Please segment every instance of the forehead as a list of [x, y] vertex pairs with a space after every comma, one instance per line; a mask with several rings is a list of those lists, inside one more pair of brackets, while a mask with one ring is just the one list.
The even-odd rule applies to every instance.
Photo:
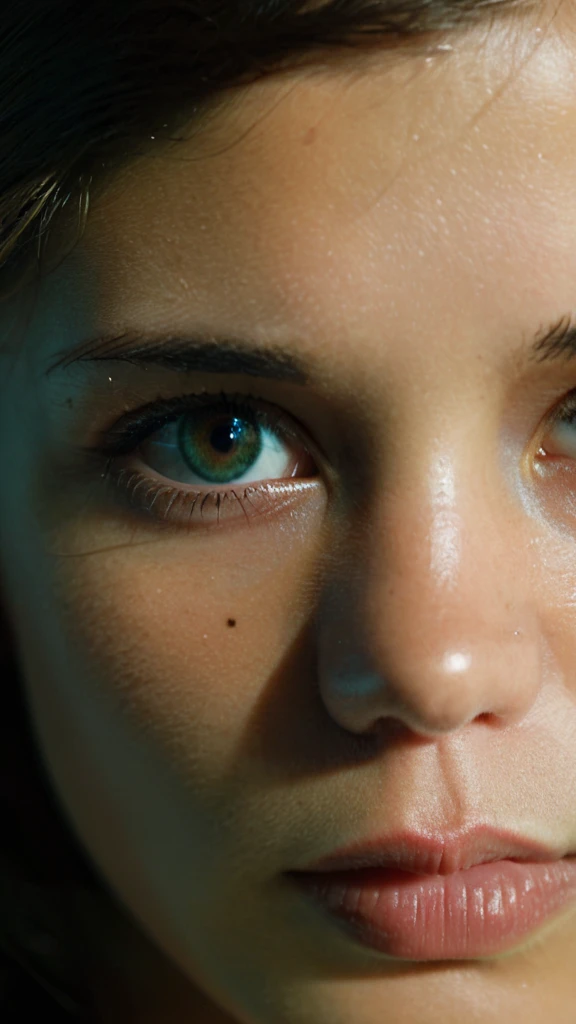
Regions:
[[517, 323], [519, 310], [532, 301], [537, 321], [549, 315], [536, 304], [553, 289], [559, 305], [568, 309], [574, 302], [576, 203], [576, 84], [571, 26], [543, 21], [473, 30], [452, 40], [453, 49], [432, 56], [402, 57], [373, 50], [251, 85], [228, 96], [207, 126], [169, 147], [163, 141], [121, 171], [109, 189], [93, 203], [84, 240], [63, 272], [65, 279], [88, 266], [102, 330], [132, 320], [154, 326], [186, 327], [191, 308], [209, 321], [218, 307], [220, 326], [253, 331], [256, 321], [267, 335], [290, 321], [290, 333], [305, 336], [311, 324], [318, 345], [318, 325], [355, 327], [359, 316], [366, 326], [419, 310], [421, 316], [447, 318], [456, 293], [473, 318], [487, 315]]

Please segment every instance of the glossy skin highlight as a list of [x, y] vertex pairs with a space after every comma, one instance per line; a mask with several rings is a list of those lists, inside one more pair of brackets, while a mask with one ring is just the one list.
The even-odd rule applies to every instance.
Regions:
[[[200, 137], [136, 160], [94, 206], [81, 245], [44, 284], [17, 363], [1, 380], [0, 457], [6, 482], [0, 501], [0, 562], [4, 590], [41, 747], [53, 784], [83, 843], [118, 900], [118, 907], [86, 907], [100, 951], [94, 978], [106, 1024], [127, 1018], [142, 1024], [359, 1024], [455, 1024], [468, 1017], [490, 1024], [570, 1024], [576, 1003], [576, 911], [510, 955], [471, 962], [418, 964], [376, 957], [331, 931], [282, 884], [282, 874], [360, 838], [410, 828], [441, 830], [486, 821], [576, 853], [576, 458], [539, 458], [545, 417], [576, 385], [576, 360], [537, 364], [526, 355], [529, 337], [576, 304], [576, 104], [573, 24], [542, 20], [460, 37], [449, 55], [395, 62], [377, 54], [249, 87]], [[77, 453], [126, 410], [156, 398], [209, 388], [255, 394], [297, 420], [322, 451], [318, 477], [268, 515], [207, 528], [165, 530], [113, 503], [92, 463]], [[100, 333], [126, 327], [180, 332], [200, 326], [292, 348], [311, 369], [308, 384], [142, 370], [116, 363], [44, 377], [57, 351]]]

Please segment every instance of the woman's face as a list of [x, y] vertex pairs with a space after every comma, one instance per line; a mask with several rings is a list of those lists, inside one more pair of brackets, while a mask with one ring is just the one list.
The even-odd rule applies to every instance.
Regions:
[[[468, 1016], [494, 1024], [572, 1020], [576, 988], [576, 902], [501, 954], [428, 960], [375, 952], [345, 934], [283, 875], [355, 841], [410, 831], [443, 835], [489, 824], [546, 844], [560, 857], [576, 854], [576, 432], [564, 402], [576, 385], [576, 349], [543, 340], [576, 307], [576, 88], [573, 35], [558, 19], [547, 28], [476, 30], [429, 59], [374, 52], [243, 88], [197, 136], [138, 157], [93, 204], [81, 244], [43, 284], [15, 363], [3, 366], [0, 443], [4, 482], [0, 513], [2, 579], [41, 753], [70, 821], [118, 904], [101, 949], [118, 973], [118, 992], [100, 991], [108, 1021], [129, 1001], [135, 1021], [264, 1024], [455, 1024]], [[133, 430], [130, 435], [113, 428], [149, 403], [202, 394]], [[126, 355], [142, 335], [155, 352]], [[114, 348], [89, 342], [128, 333]]]

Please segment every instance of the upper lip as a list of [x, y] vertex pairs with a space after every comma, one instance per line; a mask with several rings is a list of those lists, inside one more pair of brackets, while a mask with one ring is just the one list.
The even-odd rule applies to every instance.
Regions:
[[376, 868], [397, 869], [413, 873], [446, 875], [484, 863], [505, 859], [536, 862], [559, 860], [565, 854], [536, 840], [484, 824], [448, 833], [423, 833], [407, 830], [385, 837], [361, 841], [339, 850], [301, 868], [298, 872], [329, 872]]

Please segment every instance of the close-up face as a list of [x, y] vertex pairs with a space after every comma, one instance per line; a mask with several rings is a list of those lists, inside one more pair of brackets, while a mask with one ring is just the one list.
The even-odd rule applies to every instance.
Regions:
[[[118, 918], [103, 935], [127, 980], [100, 994], [105, 1022], [130, 1001], [137, 1024], [382, 1024], [433, 1024], [574, 1021], [576, 947], [576, 332], [569, 329], [576, 310], [576, 37], [569, 16], [469, 31], [431, 57], [360, 51], [240, 88], [198, 132], [171, 146], [163, 139], [123, 167], [91, 204], [85, 234], [70, 256], [43, 282], [16, 355], [3, 361], [0, 389], [0, 566], [5, 609], [15, 639], [39, 748], [66, 816], [118, 905]], [[334, 914], [294, 875], [338, 850], [375, 841], [396, 851], [380, 874], [363, 874], [364, 890], [332, 886]]]

